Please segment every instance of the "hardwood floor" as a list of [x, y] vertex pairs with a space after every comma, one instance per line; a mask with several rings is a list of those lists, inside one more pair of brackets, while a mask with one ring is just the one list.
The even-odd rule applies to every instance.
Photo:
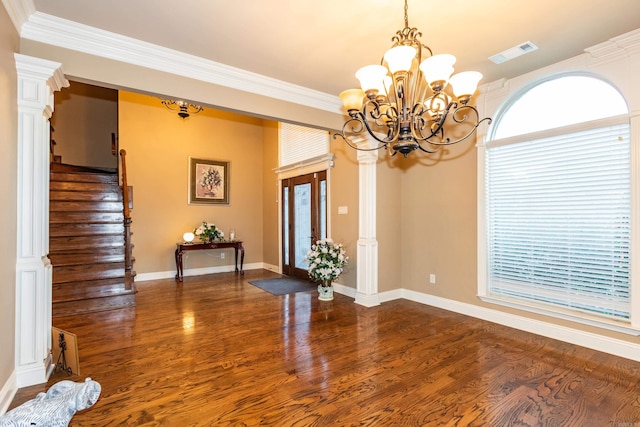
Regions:
[[94, 406], [73, 416], [70, 426], [520, 426], [640, 426], [640, 363], [563, 343], [406, 300], [393, 301], [368, 309], [339, 294], [332, 302], [319, 302], [314, 291], [275, 297], [249, 284], [248, 280], [278, 276], [260, 269], [241, 276], [232, 273], [186, 278], [180, 286], [170, 279], [138, 283], [137, 307], [55, 319], [54, 326], [78, 334], [81, 377], [56, 373], [48, 384], [21, 389], [12, 403], [13, 408], [59, 380], [92, 378], [102, 384], [102, 395]]

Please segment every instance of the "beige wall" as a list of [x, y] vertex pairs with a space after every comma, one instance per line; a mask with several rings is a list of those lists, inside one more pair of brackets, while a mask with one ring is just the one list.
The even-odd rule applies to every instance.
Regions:
[[403, 171], [400, 166], [406, 165], [406, 159], [401, 159], [397, 157], [392, 158], [388, 157], [385, 151], [380, 151], [376, 170], [377, 176], [377, 186], [376, 197], [377, 203], [376, 216], [377, 222], [376, 232], [378, 243], [378, 292], [384, 292], [400, 288], [403, 271], [401, 261], [403, 255], [402, 224], [401, 184]]
[[[402, 208], [400, 216], [402, 223], [402, 287], [408, 289], [469, 303], [478, 303], [476, 282], [476, 149], [473, 140], [464, 142], [450, 148], [450, 152], [441, 159], [428, 157], [419, 153], [403, 166], [401, 174]], [[429, 274], [436, 274], [436, 284], [429, 284]]]
[[279, 269], [279, 234], [278, 214], [280, 209], [279, 198], [278, 177], [274, 170], [278, 167], [278, 123], [265, 120], [263, 130], [264, 134], [263, 153], [263, 249], [263, 262], [269, 267]]
[[[175, 271], [174, 253], [175, 243], [182, 240], [183, 233], [191, 230], [203, 221], [214, 223], [228, 235], [230, 229], [235, 227], [237, 238], [243, 240], [246, 252], [245, 263], [263, 262], [263, 135], [262, 120], [208, 108], [184, 121], [163, 106], [159, 98], [122, 91], [119, 96], [120, 147], [126, 150], [128, 182], [133, 186], [134, 204], [132, 223], [135, 262], [134, 269], [138, 274]], [[188, 157], [230, 161], [230, 205], [188, 205]], [[213, 267], [232, 264], [232, 249], [220, 259], [220, 251], [185, 254], [185, 269]]]
[[[330, 176], [330, 200], [329, 204], [331, 220], [329, 235], [335, 242], [342, 243], [349, 259], [343, 273], [336, 282], [356, 289], [357, 253], [359, 204], [358, 191], [358, 162], [356, 156], [356, 151], [348, 147], [343, 141], [331, 139], [331, 152], [335, 155], [334, 166], [329, 172]], [[338, 214], [338, 209], [341, 205], [348, 208], [348, 214]]]
[[52, 136], [56, 143], [53, 153], [62, 156], [62, 163], [74, 165], [115, 168], [117, 164], [117, 157], [112, 154], [111, 146], [112, 134], [118, 134], [117, 109], [118, 93], [114, 90], [77, 82], [71, 82], [70, 86], [54, 94], [55, 100], [55, 113], [52, 117], [51, 122], [54, 129]]
[[[14, 358], [15, 348], [15, 321], [16, 253], [15, 249], [17, 240], [16, 228], [17, 220], [17, 126], [18, 121], [17, 108], [17, 82], [14, 52], [18, 52], [19, 40], [17, 33], [4, 8], [0, 6], [0, 195], [2, 199], [3, 207], [0, 213], [0, 239], [3, 243], [4, 248], [0, 260], [0, 269], [3, 275], [3, 279], [0, 283], [0, 325], [3, 345], [0, 354], [0, 388], [6, 384], [14, 370], [15, 364]], [[0, 408], [7, 403], [0, 401]]]

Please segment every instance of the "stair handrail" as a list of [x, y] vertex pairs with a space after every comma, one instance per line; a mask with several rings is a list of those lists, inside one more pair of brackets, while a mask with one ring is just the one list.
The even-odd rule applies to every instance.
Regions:
[[123, 197], [124, 227], [125, 231], [124, 240], [125, 238], [125, 289], [132, 289], [134, 280], [133, 267], [132, 247], [130, 226], [131, 222], [130, 209], [130, 197], [129, 188], [127, 180], [126, 163], [126, 152], [124, 149], [120, 149], [121, 165], [120, 170], [121, 174]]

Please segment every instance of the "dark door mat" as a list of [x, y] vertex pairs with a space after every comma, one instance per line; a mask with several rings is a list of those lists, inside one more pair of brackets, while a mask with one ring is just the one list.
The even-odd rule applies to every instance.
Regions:
[[315, 290], [317, 286], [311, 282], [300, 279], [287, 277], [277, 278], [270, 279], [249, 281], [249, 283], [257, 287], [274, 295], [283, 295], [300, 292]]

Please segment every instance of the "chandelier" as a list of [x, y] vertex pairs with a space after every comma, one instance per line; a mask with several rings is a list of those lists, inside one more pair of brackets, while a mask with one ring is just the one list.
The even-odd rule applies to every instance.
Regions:
[[188, 103], [188, 102], [180, 100], [178, 101], [166, 99], [161, 101], [168, 109], [174, 111], [178, 111], [179, 118], [185, 119], [191, 115], [203, 111], [203, 107], [198, 105]]
[[[392, 39], [393, 45], [384, 55], [380, 65], [369, 65], [357, 70], [356, 77], [361, 83], [361, 89], [347, 89], [339, 95], [349, 116], [340, 133], [333, 134], [335, 139], [338, 135], [350, 146], [359, 150], [369, 151], [385, 148], [393, 155], [400, 153], [405, 157], [418, 148], [427, 153], [434, 153], [442, 147], [459, 143], [472, 135], [483, 121], [491, 122], [490, 118], [479, 119], [478, 110], [469, 103], [482, 76], [479, 72], [471, 71], [461, 72], [452, 76], [456, 59], [452, 54], [433, 55], [431, 49], [418, 40], [422, 35], [417, 29], [409, 27], [407, 0], [404, 1], [404, 28], [398, 31]], [[378, 142], [376, 147], [358, 145], [353, 139], [361, 139], [366, 130]], [[453, 94], [445, 92], [448, 87]]]

